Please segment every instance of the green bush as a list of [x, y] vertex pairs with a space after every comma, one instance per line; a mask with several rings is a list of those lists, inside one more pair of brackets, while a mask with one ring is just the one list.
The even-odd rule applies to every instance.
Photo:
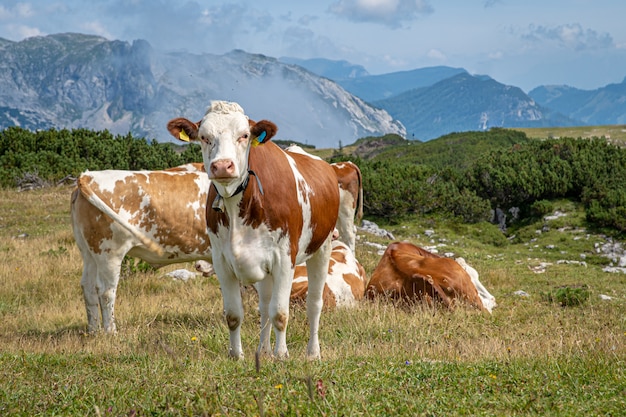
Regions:
[[550, 303], [557, 303], [564, 307], [568, 307], [577, 306], [585, 303], [589, 298], [589, 294], [588, 287], [585, 285], [572, 287], [568, 286], [559, 287], [550, 292], [541, 294], [543, 300]]
[[129, 134], [125, 136], [114, 136], [108, 131], [95, 132], [86, 129], [37, 131], [33, 132], [17, 127], [10, 127], [0, 132], [0, 187], [14, 187], [25, 174], [35, 174], [46, 182], [54, 183], [68, 176], [77, 176], [85, 170], [102, 170], [106, 169], [149, 170], [163, 169], [191, 162], [198, 162], [202, 160], [198, 145], [187, 145], [184, 149], [169, 143], [159, 143], [154, 140], [150, 142], [143, 138], [136, 138]]

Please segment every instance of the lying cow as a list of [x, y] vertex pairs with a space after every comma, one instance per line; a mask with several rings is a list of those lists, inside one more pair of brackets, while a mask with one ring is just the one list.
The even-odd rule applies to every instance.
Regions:
[[244, 314], [239, 284], [254, 284], [259, 294], [259, 307], [261, 318], [261, 331], [257, 355], [271, 354], [270, 335], [273, 326], [275, 335], [274, 356], [282, 358], [288, 357], [286, 334], [289, 316], [289, 298], [295, 266], [306, 261], [309, 280], [307, 299], [307, 316], [310, 330], [307, 357], [311, 359], [320, 357], [318, 330], [323, 301], [322, 295], [330, 258], [332, 233], [337, 221], [339, 208], [339, 193], [336, 175], [328, 163], [304, 154], [284, 151], [269, 140], [278, 130], [272, 122], [264, 120], [256, 123], [248, 119], [243, 110], [237, 103], [218, 101], [212, 103], [201, 121], [196, 123], [184, 118], [173, 119], [168, 124], [168, 129], [175, 138], [200, 142], [206, 170], [212, 183], [207, 202], [206, 218], [213, 256], [213, 265], [222, 289], [225, 317], [230, 333], [229, 355], [235, 358], [243, 358], [240, 330]]
[[101, 315], [103, 328], [107, 332], [115, 332], [114, 308], [121, 267], [125, 255], [140, 258], [157, 267], [175, 263], [204, 259], [210, 261], [210, 245], [206, 229], [204, 208], [210, 182], [202, 164], [188, 164], [180, 167], [159, 171], [125, 171], [113, 170], [85, 172], [77, 179], [77, 188], [71, 196], [71, 216], [74, 235], [83, 260], [83, 270], [81, 282], [86, 307], [89, 333], [99, 329]]
[[459, 263], [452, 259], [439, 256], [407, 242], [393, 242], [386, 249], [372, 275], [366, 290], [366, 296], [371, 299], [381, 295], [397, 300], [410, 302], [424, 300], [431, 305], [435, 302], [439, 302], [451, 308], [458, 300], [462, 300], [479, 309], [489, 311], [480, 298], [477, 289], [468, 273]]
[[[323, 296], [324, 306], [329, 308], [338, 307], [350, 307], [355, 305], [357, 301], [361, 300], [363, 297], [367, 280], [365, 270], [355, 257], [353, 253], [347, 245], [339, 240], [335, 240], [332, 244], [332, 251]], [[306, 266], [301, 264], [296, 266], [290, 299], [294, 302], [301, 302], [305, 300], [308, 289], [308, 280]]]

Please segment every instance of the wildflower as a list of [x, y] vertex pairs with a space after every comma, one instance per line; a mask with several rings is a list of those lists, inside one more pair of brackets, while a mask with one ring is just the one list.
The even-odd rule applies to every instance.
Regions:
[[282, 384], [278, 384], [273, 387], [279, 390], [283, 388], [283, 385]]
[[198, 339], [197, 338], [196, 336], [192, 336], [191, 339], [192, 342], [194, 342]]
[[491, 376], [489, 377], [495, 380], [497, 377], [496, 375], [492, 374], [488, 375]]
[[326, 390], [325, 386], [323, 385], [323, 381], [320, 379], [319, 379], [316, 384], [317, 391], [319, 395], [323, 398], [325, 398]]
[[406, 364], [407, 366], [412, 364], [413, 363], [409, 360], [406, 360], [405, 362], [405, 366]]

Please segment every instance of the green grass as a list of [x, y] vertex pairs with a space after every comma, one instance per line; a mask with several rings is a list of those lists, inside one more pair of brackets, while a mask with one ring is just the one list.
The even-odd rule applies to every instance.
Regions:
[[[595, 246], [604, 239], [585, 230], [578, 208], [565, 201], [553, 203], [569, 214], [557, 220], [524, 225], [513, 239], [495, 239], [494, 225], [462, 225], [449, 220], [420, 218], [387, 227], [397, 238], [463, 256], [479, 271], [483, 284], [495, 295], [498, 305], [491, 316], [462, 306], [451, 311], [419, 305], [401, 309], [385, 302], [363, 302], [354, 309], [323, 312], [320, 333], [322, 361], [309, 362], [304, 359], [308, 333], [305, 313], [302, 307], [293, 306], [287, 335], [290, 358], [282, 362], [263, 357], [258, 368], [254, 356], [259, 333], [256, 294], [247, 291], [244, 296], [246, 315], [242, 331], [245, 359], [237, 362], [227, 358], [228, 333], [223, 319], [220, 292], [215, 278], [198, 278], [183, 284], [163, 277], [168, 270], [192, 265], [177, 265], [157, 271], [136, 272], [120, 282], [116, 312], [119, 334], [86, 336], [86, 321], [80, 285], [82, 262], [72, 238], [68, 209], [71, 189], [67, 187], [23, 193], [0, 189], [0, 334], [0, 415], [41, 415], [162, 416], [238, 415], [367, 416], [394, 415], [441, 416], [474, 415], [501, 416], [538, 415], [546, 416], [623, 415], [626, 407], [626, 275], [604, 273], [601, 268], [610, 262], [596, 253]], [[390, 241], [360, 233], [356, 255], [370, 275], [380, 256], [366, 241], [386, 245]], [[585, 284], [589, 295], [581, 304], [564, 307], [543, 296], [565, 286], [575, 288]], [[595, 259], [585, 265], [557, 263], [560, 259], [581, 260]], [[541, 263], [549, 264], [543, 273], [535, 273], [530, 268]], [[519, 289], [529, 293], [528, 298], [514, 295]], [[600, 293], [614, 297], [609, 301], [600, 300]]]

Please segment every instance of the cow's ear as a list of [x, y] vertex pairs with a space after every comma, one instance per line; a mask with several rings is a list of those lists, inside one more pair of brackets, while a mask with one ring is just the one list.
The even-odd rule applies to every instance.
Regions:
[[201, 123], [194, 123], [189, 120], [185, 118], [176, 118], [169, 121], [167, 125], [168, 130], [172, 136], [179, 140], [187, 142], [197, 140], [199, 125]]
[[268, 142], [276, 133], [278, 129], [276, 125], [272, 122], [267, 120], [262, 120], [258, 122], [251, 125], [250, 129], [254, 146]]

